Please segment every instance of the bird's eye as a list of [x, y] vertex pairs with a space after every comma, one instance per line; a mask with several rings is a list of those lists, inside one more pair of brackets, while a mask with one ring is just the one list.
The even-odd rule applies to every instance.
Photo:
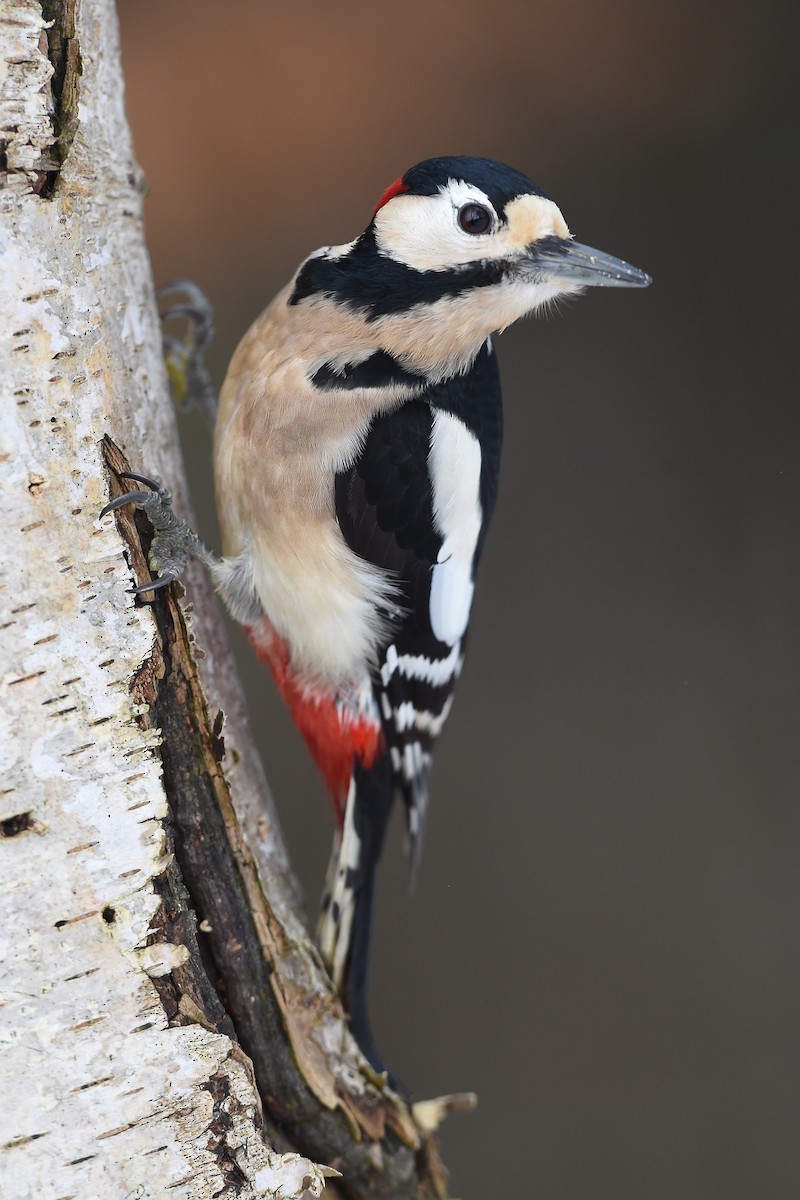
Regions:
[[472, 235], [479, 235], [485, 233], [490, 227], [492, 223], [491, 213], [482, 205], [475, 203], [468, 203], [461, 208], [458, 213], [458, 224], [463, 231]]

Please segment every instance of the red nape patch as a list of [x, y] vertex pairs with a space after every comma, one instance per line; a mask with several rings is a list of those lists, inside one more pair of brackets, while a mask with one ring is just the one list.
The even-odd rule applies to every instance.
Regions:
[[395, 196], [409, 190], [410, 185], [406, 184], [401, 176], [390, 185], [384, 192], [380, 198], [373, 212], [373, 219], [379, 210]]
[[352, 718], [336, 704], [336, 694], [300, 682], [292, 675], [288, 648], [265, 618], [256, 627], [245, 627], [245, 631], [260, 661], [270, 669], [279, 691], [290, 712], [330, 790], [339, 827], [343, 825], [348, 790], [355, 760], [369, 769], [386, 747], [381, 725], [365, 717]]

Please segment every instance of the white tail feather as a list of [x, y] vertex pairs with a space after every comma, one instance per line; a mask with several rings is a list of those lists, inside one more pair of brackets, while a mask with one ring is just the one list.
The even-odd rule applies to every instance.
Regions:
[[354, 816], [356, 788], [355, 779], [351, 778], [346, 804], [342, 833], [336, 835], [326, 877], [325, 889], [318, 927], [318, 939], [321, 951], [332, 979], [338, 990], [342, 989], [355, 909], [355, 894], [349, 882], [349, 872], [358, 868], [361, 855], [361, 843], [355, 828]]

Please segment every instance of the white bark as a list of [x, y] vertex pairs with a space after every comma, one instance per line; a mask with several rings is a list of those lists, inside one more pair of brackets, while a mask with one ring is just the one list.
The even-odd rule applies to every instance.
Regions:
[[[96, 522], [108, 490], [99, 441], [107, 431], [142, 466], [179, 485], [177, 439], [169, 405], [141, 221], [141, 184], [124, 119], [115, 17], [111, 0], [82, 0], [77, 29], [83, 61], [78, 130], [54, 194], [45, 200], [32, 191], [43, 151], [54, 141], [46, 83], [51, 75], [40, 5], [33, 0], [0, 0], [0, 138], [7, 143], [8, 172], [0, 199], [0, 476], [3, 534], [0, 642], [3, 730], [0, 753], [0, 982], [0, 1096], [0, 1191], [13, 1200], [212, 1197], [226, 1187], [226, 1163], [239, 1169], [235, 1191], [240, 1197], [319, 1195], [324, 1172], [303, 1158], [275, 1154], [261, 1136], [258, 1100], [246, 1061], [230, 1040], [198, 1025], [169, 1026], [151, 977], [169, 970], [187, 954], [183, 947], [146, 945], [158, 902], [152, 881], [164, 868], [164, 799], [154, 734], [140, 728], [131, 709], [130, 678], [153, 650], [154, 632], [150, 610], [132, 606], [124, 548], [112, 522]], [[212, 1124], [221, 1084], [227, 1116], [223, 1148]]]

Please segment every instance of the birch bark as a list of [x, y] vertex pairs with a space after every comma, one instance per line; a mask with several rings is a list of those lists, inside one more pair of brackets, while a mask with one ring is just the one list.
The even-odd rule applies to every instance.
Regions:
[[[141, 224], [142, 187], [124, 118], [115, 13], [109, 0], [87, 0], [74, 16], [69, 4], [57, 6], [49, 42], [41, 5], [31, 0], [0, 2], [0, 386], [2, 393], [0, 464], [4, 526], [0, 623], [3, 737], [0, 746], [0, 983], [3, 1094], [0, 1106], [0, 1191], [14, 1200], [78, 1197], [212, 1197], [232, 1185], [240, 1196], [320, 1194], [324, 1172], [298, 1155], [279, 1155], [263, 1138], [252, 1069], [231, 1038], [194, 1023], [171, 1025], [153, 981], [187, 960], [187, 946], [152, 941], [160, 901], [153, 882], [166, 868], [164, 796], [156, 730], [141, 727], [131, 707], [130, 679], [153, 652], [152, 614], [131, 604], [129, 569], [113, 522], [102, 528], [95, 519], [109, 486], [100, 443], [108, 429], [172, 481], [181, 479], [160, 351], [160, 338]], [[70, 89], [80, 88], [79, 111]]]
[[[95, 521], [108, 489], [100, 442], [108, 426], [172, 479], [179, 479], [175, 431], [164, 397], [164, 374], [141, 223], [141, 180], [135, 165], [123, 111], [115, 17], [111, 3], [91, 0], [75, 15], [66, 4], [54, 16], [61, 54], [36, 2], [5, 0], [0, 6], [0, 133], [5, 151], [0, 233], [0, 340], [2, 392], [2, 506], [5, 528], [0, 624], [3, 708], [0, 868], [4, 1094], [0, 1108], [2, 1193], [17, 1200], [72, 1197], [209, 1196], [221, 1193], [236, 1175], [238, 1196], [320, 1194], [324, 1172], [300, 1156], [276, 1154], [261, 1135], [260, 1108], [251, 1069], [231, 1038], [195, 1024], [170, 1025], [153, 981], [187, 961], [188, 947], [151, 939], [160, 903], [153, 881], [165, 870], [165, 798], [155, 733], [133, 720], [129, 679], [153, 651], [152, 615], [130, 604], [128, 569], [116, 529]], [[79, 122], [73, 136], [75, 87], [80, 86]]]
[[[100, 521], [96, 519], [124, 462], [168, 480], [180, 512], [188, 510], [142, 223], [142, 185], [124, 115], [114, 0], [0, 0], [0, 482], [4, 535], [0, 584], [0, 1008], [0, 1191], [14, 1200], [111, 1200], [318, 1195], [337, 1167], [342, 1193], [357, 1200], [446, 1197], [444, 1175], [430, 1134], [449, 1101], [409, 1107], [361, 1059], [305, 928], [260, 762], [249, 739], [242, 698], [214, 600], [201, 571], [187, 573], [191, 607], [162, 592], [154, 606], [133, 603], [130, 571], [148, 577], [134, 519]], [[204, 653], [196, 660], [184, 621], [189, 608]]]

